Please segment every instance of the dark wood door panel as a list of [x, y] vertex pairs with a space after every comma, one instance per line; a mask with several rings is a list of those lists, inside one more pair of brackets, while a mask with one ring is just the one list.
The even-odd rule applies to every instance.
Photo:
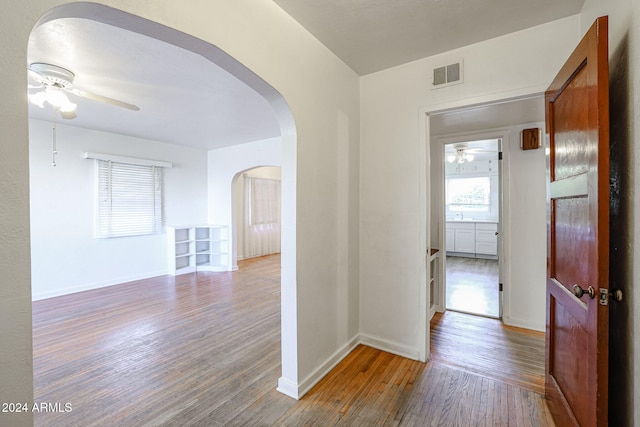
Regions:
[[[545, 95], [549, 155], [547, 164], [549, 181], [548, 221], [546, 373], [545, 392], [557, 425], [570, 426], [607, 426], [608, 413], [608, 306], [600, 304], [598, 296], [600, 291], [608, 296], [609, 163], [608, 62], [607, 17], [602, 17], [591, 27], [556, 77]], [[592, 288], [592, 294], [572, 293], [575, 285], [585, 290]]]
[[573, 285], [577, 284], [585, 289], [589, 286], [598, 286], [591, 282], [589, 271], [591, 267], [589, 263], [589, 253], [594, 233], [589, 221], [589, 201], [587, 197], [574, 197], [555, 200], [553, 201], [554, 219], [552, 226], [554, 251], [554, 269], [552, 276], [566, 287], [569, 291], [573, 290]]
[[587, 354], [589, 347], [589, 334], [581, 321], [572, 315], [571, 310], [564, 306], [555, 298], [551, 297], [552, 308], [554, 315], [552, 327], [555, 332], [552, 338], [550, 357], [550, 372], [556, 385], [562, 391], [567, 403], [581, 425], [585, 425], [586, 420], [584, 417], [589, 416], [590, 412], [587, 406], [588, 402], [584, 397], [584, 392], [588, 386], [588, 367], [584, 361], [588, 361]]

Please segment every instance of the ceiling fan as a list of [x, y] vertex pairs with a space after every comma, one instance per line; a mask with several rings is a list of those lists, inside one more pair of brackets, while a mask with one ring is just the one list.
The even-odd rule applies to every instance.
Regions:
[[29, 85], [29, 91], [38, 90], [28, 95], [29, 101], [43, 109], [46, 103], [59, 110], [62, 117], [66, 119], [72, 119], [76, 117], [76, 104], [70, 100], [68, 94], [109, 104], [134, 111], [140, 111], [138, 106], [108, 97], [78, 89], [74, 87], [74, 82], [75, 74], [67, 69], [51, 64], [35, 62], [30, 65], [28, 69], [30, 78], [37, 84]]
[[479, 152], [492, 152], [492, 151], [481, 149], [483, 148], [469, 148], [469, 145], [466, 143], [458, 143], [451, 146], [454, 151], [448, 150], [449, 153], [446, 158], [449, 163], [457, 162], [458, 164], [462, 164], [466, 162], [472, 162], [475, 158], [475, 154]]

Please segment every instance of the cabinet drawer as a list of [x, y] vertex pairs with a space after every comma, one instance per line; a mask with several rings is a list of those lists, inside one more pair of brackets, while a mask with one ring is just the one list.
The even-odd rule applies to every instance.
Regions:
[[476, 230], [476, 242], [480, 242], [489, 243], [495, 244], [497, 240], [497, 236], [495, 235], [496, 231], [484, 230]]
[[495, 231], [493, 232], [497, 231], [497, 223], [485, 223], [479, 222], [477, 223], [476, 224], [476, 230], [480, 230]]
[[470, 222], [447, 222], [446, 227], [446, 228], [450, 229], [459, 230], [475, 230], [476, 226], [477, 225], [473, 222], [469, 221]]
[[497, 255], [497, 243], [476, 242], [475, 252], [479, 254], [488, 255]]

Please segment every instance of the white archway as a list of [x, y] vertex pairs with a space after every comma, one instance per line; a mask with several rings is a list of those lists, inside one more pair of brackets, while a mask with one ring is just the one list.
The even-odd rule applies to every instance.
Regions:
[[291, 111], [284, 97], [264, 80], [225, 52], [210, 43], [174, 29], [138, 16], [96, 3], [69, 3], [50, 10], [39, 19], [34, 28], [45, 23], [59, 19], [70, 18], [87, 19], [106, 24], [153, 38], [200, 55], [228, 72], [260, 94], [272, 107], [279, 124], [281, 133], [282, 183], [282, 237], [281, 318], [282, 374], [278, 389], [284, 393], [297, 398], [297, 391], [294, 385], [298, 383], [296, 274], [296, 194], [297, 144], [296, 129]]

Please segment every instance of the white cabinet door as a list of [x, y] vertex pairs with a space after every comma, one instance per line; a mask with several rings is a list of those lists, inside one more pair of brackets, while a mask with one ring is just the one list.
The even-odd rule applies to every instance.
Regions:
[[486, 255], [497, 255], [497, 223], [478, 223], [476, 226], [476, 253]]
[[455, 230], [451, 228], [447, 228], [446, 231], [446, 250], [447, 252], [451, 252], [455, 251]]
[[471, 229], [455, 229], [455, 252], [475, 253], [475, 230]]

